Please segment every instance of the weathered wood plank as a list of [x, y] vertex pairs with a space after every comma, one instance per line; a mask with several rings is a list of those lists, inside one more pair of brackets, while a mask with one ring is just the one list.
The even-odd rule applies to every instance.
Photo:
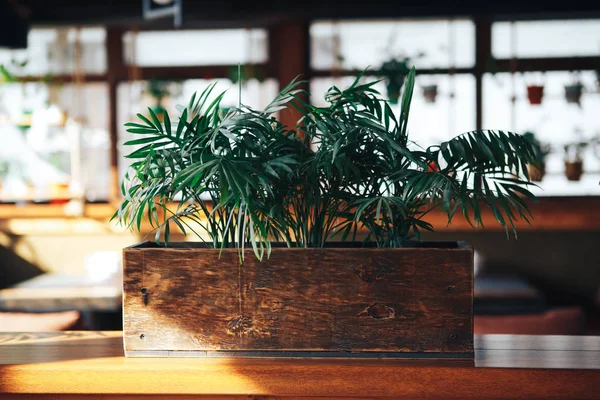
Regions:
[[473, 251], [470, 247], [383, 249], [370, 248], [274, 249], [269, 260], [257, 261], [249, 249], [241, 266], [236, 249], [225, 249], [219, 257], [219, 250], [197, 248], [185, 249], [183, 244], [174, 244], [174, 248], [131, 247], [124, 250], [124, 336], [126, 353], [133, 356], [137, 350], [146, 355], [171, 355], [175, 352], [265, 351], [270, 355], [275, 351], [322, 352], [326, 355], [403, 352], [469, 355], [473, 355]]

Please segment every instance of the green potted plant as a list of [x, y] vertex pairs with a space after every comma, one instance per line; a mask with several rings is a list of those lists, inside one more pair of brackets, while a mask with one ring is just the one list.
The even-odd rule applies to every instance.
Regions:
[[530, 143], [534, 151], [536, 159], [534, 162], [528, 164], [528, 170], [531, 181], [538, 182], [542, 181], [545, 174], [545, 165], [546, 157], [550, 154], [551, 148], [549, 144], [540, 142], [535, 136], [533, 132], [527, 131], [523, 135]]
[[[408, 354], [419, 357], [473, 357], [473, 249], [462, 242], [421, 242], [421, 232], [434, 229], [425, 219], [432, 210], [441, 210], [450, 221], [458, 213], [475, 225], [482, 225], [484, 207], [510, 232], [517, 218], [528, 218], [527, 198], [535, 198], [529, 191], [526, 164], [535, 160], [534, 149], [523, 136], [503, 131], [473, 131], [424, 150], [409, 140], [407, 127], [415, 77], [414, 68], [408, 73], [398, 118], [374, 88], [375, 82], [360, 85], [360, 76], [345, 91], [333, 86], [326, 94], [327, 107], [318, 107], [302, 102], [296, 80], [288, 85], [263, 111], [240, 105], [222, 113], [219, 104], [224, 94], [212, 95], [213, 86], [191, 99], [176, 122], [166, 113], [162, 124], [151, 109], [149, 119], [139, 113], [140, 123], [127, 123], [128, 130], [139, 137], [126, 145], [144, 145], [129, 155], [134, 162], [122, 186], [124, 201], [114, 216], [126, 226], [137, 229], [147, 220], [156, 230], [154, 240], [124, 249], [124, 340], [126, 356], [224, 355], [229, 356], [339, 356], [396, 357]], [[274, 113], [296, 106], [303, 116], [292, 130], [277, 120]], [[172, 229], [197, 235], [202, 243], [169, 241]]]
[[569, 181], [579, 181], [583, 173], [583, 159], [582, 154], [583, 150], [587, 147], [588, 143], [586, 142], [581, 141], [577, 142], [569, 143], [564, 145], [565, 157], [564, 163], [565, 165], [565, 175]]
[[382, 77], [385, 83], [388, 100], [389, 100], [391, 104], [398, 104], [400, 94], [406, 78], [410, 70], [410, 57], [392, 57], [383, 63], [377, 72], [377, 76]]

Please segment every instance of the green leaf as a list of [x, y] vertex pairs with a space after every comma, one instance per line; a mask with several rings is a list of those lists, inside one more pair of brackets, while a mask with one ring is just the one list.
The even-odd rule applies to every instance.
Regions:
[[[161, 122], [160, 122], [158, 118], [154, 112], [150, 107], [148, 107], [148, 111], [153, 122], [153, 126], [159, 131], [162, 133], [164, 133]], [[168, 113], [165, 111], [164, 110], [163, 115], [165, 115]]]
[[[184, 109], [178, 123], [176, 131], [176, 136], [177, 138], [181, 138], [184, 130], [185, 127], [186, 129], [187, 121], [187, 109]], [[193, 101], [194, 97], [192, 97]]]
[[[192, 97], [174, 127], [168, 114], [164, 113], [164, 126], [151, 109], [148, 118], [138, 114], [139, 123], [127, 123], [126, 130], [138, 136], [124, 145], [137, 147], [127, 156], [135, 161], [121, 188], [125, 200], [113, 217], [125, 226], [139, 229], [144, 218], [156, 229], [156, 239], [169, 243], [171, 221], [183, 233], [206, 235], [215, 248], [238, 248], [241, 263], [245, 247], [251, 245], [256, 257], [261, 258], [272, 251], [268, 240], [284, 240], [292, 247], [320, 247], [333, 238], [355, 238], [360, 227], [366, 228], [365, 241], [373, 240], [378, 248], [410, 246], [423, 232], [433, 227], [422, 219], [434, 209], [447, 213], [449, 223], [459, 210], [470, 224], [482, 224], [481, 205], [489, 206], [498, 222], [514, 232], [516, 219], [531, 216], [525, 199], [534, 199], [524, 168], [534, 154], [532, 148], [521, 135], [502, 131], [473, 131], [424, 150], [408, 138], [408, 123], [416, 74], [414, 69], [406, 72], [399, 117], [375, 89], [375, 82], [362, 83], [360, 76], [347, 89], [332, 87], [326, 94], [326, 107], [317, 107], [306, 102], [305, 82], [295, 80], [283, 89], [266, 108], [261, 110], [241, 105], [224, 112], [221, 103], [225, 92], [213, 96], [214, 84]], [[294, 128], [285, 126], [271, 114], [297, 110], [301, 118]], [[181, 197], [181, 202], [173, 213], [166, 205]], [[433, 161], [441, 168], [429, 168]]]
[[151, 137], [146, 137], [138, 139], [128, 141], [123, 144], [126, 146], [131, 146], [143, 144], [156, 142], [161, 140], [162, 138], [158, 136], [155, 136]]
[[163, 111], [165, 130], [167, 135], [170, 136], [172, 135], [172, 131], [171, 122], [168, 113], [165, 111], [164, 113]]

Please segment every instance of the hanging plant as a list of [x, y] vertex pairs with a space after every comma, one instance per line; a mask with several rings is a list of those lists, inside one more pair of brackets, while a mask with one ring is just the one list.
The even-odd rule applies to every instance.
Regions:
[[499, 87], [504, 87], [506, 83], [501, 74], [498, 74], [501, 72], [497, 61], [493, 56], [488, 56], [486, 63], [486, 72], [490, 74], [492, 78]]
[[385, 81], [387, 96], [391, 104], [398, 104], [400, 93], [407, 75], [410, 71], [410, 65], [409, 67], [410, 57], [398, 58], [394, 57], [383, 63], [379, 70], [377, 71], [377, 75], [382, 77]]
[[435, 84], [430, 85], [422, 86], [423, 95], [427, 103], [435, 103], [437, 97], [438, 91], [438, 86]]
[[580, 101], [583, 91], [583, 87], [582, 83], [578, 81], [578, 82], [575, 83], [570, 85], [566, 85], [565, 88], [565, 97], [568, 103], [572, 103], [576, 104], [580, 106]]
[[528, 85], [527, 88], [527, 93], [530, 105], [539, 105], [543, 102], [542, 101], [544, 90], [544, 86], [540, 85]]
[[238, 66], [231, 66], [229, 73], [229, 79], [232, 83], [237, 84], [241, 80], [242, 83], [246, 83], [251, 79], [255, 79], [260, 83], [264, 82], [265, 78], [264, 73], [261, 68], [257, 67], [254, 65], [247, 64], [238, 69]]

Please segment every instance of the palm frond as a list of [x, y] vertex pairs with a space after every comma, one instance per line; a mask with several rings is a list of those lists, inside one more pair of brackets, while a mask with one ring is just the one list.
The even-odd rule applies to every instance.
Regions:
[[[258, 259], [271, 254], [270, 240], [283, 240], [291, 247], [323, 247], [328, 240], [356, 240], [358, 230], [366, 230], [365, 241], [373, 240], [380, 247], [409, 246], [421, 238], [421, 232], [434, 229], [426, 218], [432, 210], [440, 210], [448, 216], [448, 224], [458, 214], [474, 225], [483, 225], [483, 209], [488, 208], [498, 223], [516, 235], [515, 222], [532, 218], [527, 203], [536, 197], [527, 189], [530, 185], [526, 165], [537, 158], [531, 144], [521, 135], [503, 131], [471, 131], [427, 149], [416, 148], [409, 139], [408, 124], [416, 74], [414, 68], [407, 75], [398, 115], [375, 89], [376, 82], [363, 82], [362, 73], [346, 90], [333, 86], [324, 96], [328, 106], [318, 107], [303, 101], [308, 93], [302, 88], [306, 82], [295, 79], [282, 90], [264, 110], [257, 110], [241, 104], [224, 113], [220, 104], [225, 92], [213, 95], [215, 84], [193, 96], [176, 122], [165, 112], [163, 122], [149, 109], [149, 118], [138, 113], [139, 123], [126, 123], [128, 131], [136, 137], [124, 144], [135, 148], [128, 156], [134, 162], [122, 185], [123, 203], [113, 217], [128, 227], [139, 230], [146, 219], [155, 230], [155, 240], [166, 244], [175, 228], [184, 234], [191, 232], [218, 248], [239, 248], [241, 262], [245, 248], [251, 248]], [[294, 130], [282, 125], [273, 115], [294, 108], [301, 116]], [[178, 198], [180, 202], [174, 211], [167, 207]]]

